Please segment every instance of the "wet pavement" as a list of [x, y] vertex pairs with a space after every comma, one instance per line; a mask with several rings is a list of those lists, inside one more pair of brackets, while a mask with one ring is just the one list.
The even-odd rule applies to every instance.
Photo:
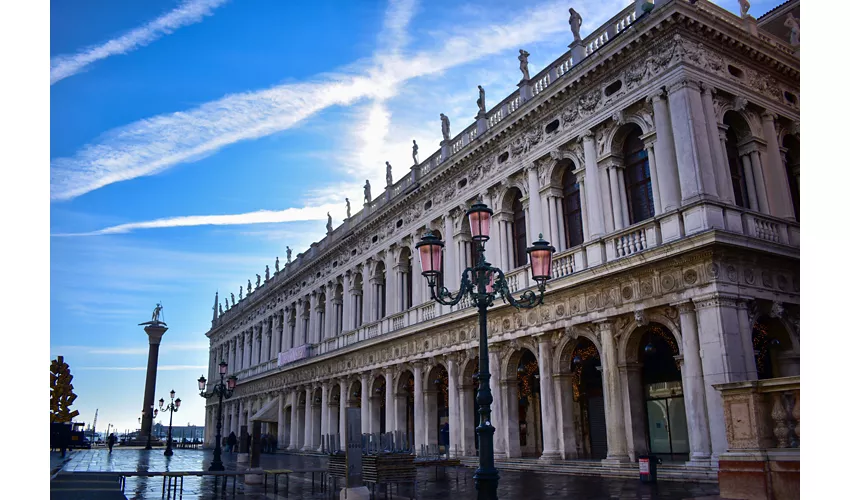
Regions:
[[[499, 496], [500, 500], [551, 498], [655, 500], [691, 499], [717, 496], [719, 490], [716, 484], [668, 482], [646, 485], [637, 480], [578, 476], [531, 472], [500, 471]], [[162, 450], [122, 449], [117, 446], [111, 454], [105, 449], [82, 450], [75, 452], [63, 468], [63, 472], [85, 471], [90, 472], [107, 472], [200, 471], [208, 468], [213, 456], [212, 450], [175, 450], [173, 457], [165, 457]], [[423, 500], [472, 499], [476, 496], [472, 468], [451, 468], [437, 476], [434, 467], [418, 467], [415, 498]], [[279, 478], [279, 494], [272, 493], [271, 480], [266, 494], [262, 486], [244, 485], [241, 479], [237, 482], [236, 497], [244, 499], [304, 499], [339, 498], [338, 492], [332, 497], [330, 491], [322, 492], [317, 477], [314, 491], [311, 491], [310, 474], [298, 474], [291, 477], [287, 496], [283, 490], [284, 478]], [[299, 469], [328, 466], [326, 457], [281, 454], [261, 456], [260, 466], [264, 469]], [[126, 481], [125, 493], [128, 499], [147, 499], [162, 498], [163, 478], [131, 478]], [[221, 498], [221, 494], [216, 491], [213, 478], [185, 477], [181, 498], [188, 500]], [[224, 454], [223, 461], [227, 470], [244, 470], [243, 464], [236, 465], [236, 454]], [[410, 498], [412, 487], [401, 485], [390, 492], [393, 498]], [[229, 481], [227, 498], [231, 497], [232, 489]], [[384, 499], [384, 491], [374, 497]]]

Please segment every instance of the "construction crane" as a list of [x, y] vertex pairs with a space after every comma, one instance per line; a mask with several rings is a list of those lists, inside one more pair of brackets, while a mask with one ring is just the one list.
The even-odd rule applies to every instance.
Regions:
[[92, 436], [91, 440], [93, 444], [96, 440], [95, 435], [95, 431], [98, 413], [99, 409], [96, 409], [96, 411], [92, 424], [91, 428], [92, 432]]

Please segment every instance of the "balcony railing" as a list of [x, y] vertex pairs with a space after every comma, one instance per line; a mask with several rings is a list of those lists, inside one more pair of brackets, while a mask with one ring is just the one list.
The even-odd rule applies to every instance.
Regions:
[[605, 239], [606, 253], [608, 260], [614, 260], [629, 256], [657, 246], [660, 242], [659, 233], [659, 223], [653, 219], [636, 227], [632, 226]]
[[727, 439], [730, 452], [781, 449], [800, 449], [800, 376], [769, 379], [718, 384], [712, 386], [721, 392], [723, 400]]

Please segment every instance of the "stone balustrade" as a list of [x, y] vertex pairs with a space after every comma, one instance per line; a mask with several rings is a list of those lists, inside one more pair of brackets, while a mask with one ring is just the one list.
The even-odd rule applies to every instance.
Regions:
[[659, 231], [660, 229], [659, 224], [656, 220], [652, 219], [637, 226], [633, 226], [606, 238], [605, 242], [606, 254], [609, 261], [627, 257], [636, 253], [655, 247], [660, 243]]

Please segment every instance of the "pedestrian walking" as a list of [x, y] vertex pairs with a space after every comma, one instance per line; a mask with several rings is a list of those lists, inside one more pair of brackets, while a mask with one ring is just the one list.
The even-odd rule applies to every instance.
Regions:
[[231, 454], [233, 453], [234, 449], [236, 446], [238, 441], [236, 436], [234, 432], [232, 430], [230, 434], [227, 438], [227, 445]]
[[112, 433], [108, 436], [107, 443], [109, 449], [109, 453], [111, 453], [114, 445], [117, 439], [114, 433]]

